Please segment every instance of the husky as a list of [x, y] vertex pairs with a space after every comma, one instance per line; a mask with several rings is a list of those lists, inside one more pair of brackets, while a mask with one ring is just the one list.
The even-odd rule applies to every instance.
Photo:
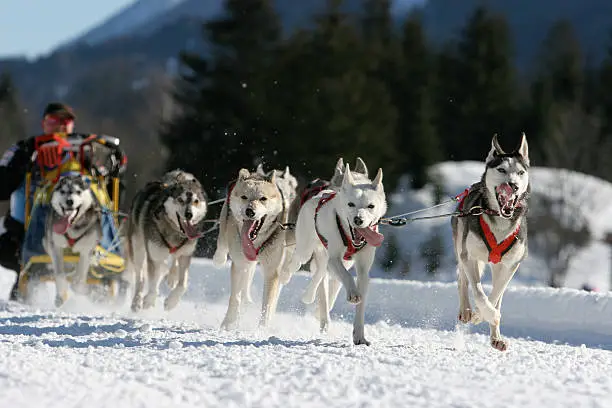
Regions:
[[[379, 169], [373, 181], [369, 177], [365, 163], [359, 158], [358, 165], [360, 172], [353, 172], [347, 163], [342, 170], [343, 161], [339, 160], [334, 175], [329, 183], [329, 187], [304, 200], [298, 214], [296, 225], [296, 248], [287, 269], [288, 276], [283, 276], [283, 282], [287, 282], [293, 273], [312, 258], [313, 278], [302, 301], [313, 301], [315, 292], [318, 296], [318, 308], [321, 331], [327, 331], [329, 322], [330, 303], [334, 302], [340, 288], [337, 282], [329, 292], [328, 270], [332, 272], [333, 277], [340, 282], [347, 292], [347, 301], [357, 305], [353, 328], [353, 341], [355, 345], [370, 345], [364, 334], [365, 307], [369, 280], [369, 272], [373, 264], [376, 248], [382, 244], [384, 237], [378, 231], [378, 223], [387, 211], [387, 205], [383, 182], [383, 171]], [[357, 285], [348, 270], [355, 265], [357, 276]]]
[[[502, 351], [506, 350], [508, 345], [500, 334], [501, 305], [503, 295], [509, 283], [520, 264], [527, 257], [527, 207], [530, 190], [529, 173], [530, 164], [526, 137], [523, 132], [518, 148], [510, 153], [503, 152], [496, 135], [493, 136], [491, 148], [485, 160], [485, 168], [480, 181], [474, 184], [462, 194], [458, 209], [461, 215], [451, 217], [451, 223], [455, 254], [458, 263], [457, 272], [458, 277], [459, 311], [458, 318], [460, 322], [477, 324], [484, 320], [490, 324], [490, 343], [493, 348]], [[492, 292], [486, 296], [481, 283], [481, 277], [487, 264], [491, 264], [492, 278]], [[471, 284], [476, 310], [471, 309], [468, 290]], [[472, 212], [473, 208], [481, 211]]]
[[93, 253], [102, 235], [102, 230], [100, 214], [101, 207], [90, 186], [91, 180], [84, 175], [76, 174], [61, 177], [52, 190], [50, 200], [51, 205], [45, 221], [45, 231], [42, 243], [43, 248], [51, 258], [56, 286], [55, 306], [59, 307], [68, 299], [68, 283], [64, 269], [64, 250], [68, 248], [79, 254], [79, 258], [72, 281], [72, 286], [76, 293], [87, 294], [87, 279]]
[[282, 224], [288, 220], [288, 198], [297, 196], [287, 167], [286, 171], [286, 185], [284, 189], [276, 170], [263, 175], [263, 169], [252, 173], [244, 168], [239, 171], [237, 180], [230, 183], [227, 198], [224, 203], [219, 218], [219, 232], [216, 249], [213, 259], [215, 266], [220, 267], [224, 266], [229, 256], [231, 260], [231, 291], [227, 312], [221, 325], [222, 329], [232, 329], [237, 327], [242, 299], [249, 300], [249, 287], [258, 262], [263, 266], [264, 289], [259, 326], [267, 327], [275, 312], [280, 291], [279, 276], [284, 265], [288, 250], [287, 245], [288, 229]]
[[[159, 287], [162, 279], [167, 273], [167, 282], [172, 289], [164, 303], [165, 310], [171, 310], [176, 306], [187, 289], [188, 271], [208, 209], [208, 198], [201, 184], [193, 174], [180, 170], [174, 170], [167, 173], [159, 180], [150, 182], [135, 195], [128, 216], [125, 241], [127, 248], [129, 266], [125, 272], [130, 275], [126, 280], [136, 282], [131, 307], [135, 313], [143, 308], [150, 308], [154, 306], [159, 295]], [[163, 263], [171, 256], [169, 272]], [[145, 281], [148, 281], [148, 292], [144, 297]]]

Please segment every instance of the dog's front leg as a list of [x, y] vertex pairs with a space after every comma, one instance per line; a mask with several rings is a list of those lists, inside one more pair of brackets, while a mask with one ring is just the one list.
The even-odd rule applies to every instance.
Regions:
[[480, 317], [491, 324], [499, 324], [500, 318], [500, 313], [491, 303], [485, 293], [481, 281], [481, 277], [484, 270], [485, 264], [484, 262], [475, 260], [468, 260], [464, 265], [465, 269], [464, 269], [470, 285], [472, 288], [477, 311], [477, 313], [472, 313], [472, 323], [479, 323]]
[[[51, 258], [54, 274], [56, 286], [55, 306], [58, 307], [62, 306], [68, 298], [68, 290], [69, 286], [64, 268], [64, 261], [62, 248], [57, 247], [52, 243], [49, 253]], [[52, 242], [52, 239], [48, 240]]]
[[459, 302], [459, 307], [458, 320], [463, 323], [469, 323], [472, 318], [472, 312], [469, 297], [469, 293], [468, 291], [469, 287], [468, 279], [465, 270], [466, 266], [461, 263], [460, 259], [457, 268], [457, 279]]
[[187, 289], [189, 271], [189, 267], [191, 262], [191, 256], [180, 256], [177, 261], [173, 259], [173, 265], [172, 269], [176, 269], [175, 275], [177, 275], [177, 279], [176, 283], [166, 299], [164, 305], [165, 310], [171, 310], [176, 306]]
[[242, 263], [238, 263], [232, 260], [231, 271], [231, 292], [228, 304], [228, 308], [226, 314], [220, 328], [228, 330], [235, 328], [239, 319], [241, 302], [245, 287], [246, 287], [246, 280], [250, 273], [250, 269], [256, 267], [256, 262]]
[[88, 271], [93, 254], [93, 250], [88, 252], [82, 251], [79, 254], [79, 259], [77, 263], [74, 277], [72, 281], [72, 287], [75, 292], [81, 295], [87, 295], [88, 293], [87, 279], [88, 275]]
[[155, 302], [156, 302], [159, 295], [159, 286], [161, 282], [164, 275], [165, 267], [158, 265], [157, 261], [151, 258], [151, 254], [147, 254], [147, 269], [149, 284], [149, 289], [146, 295], [143, 300], [142, 305], [145, 309], [148, 309], [155, 306]]
[[347, 293], [347, 301], [350, 303], [357, 304], [362, 301], [361, 295], [356, 287], [355, 282], [351, 274], [347, 270], [344, 266], [340, 256], [330, 254], [329, 257], [328, 268], [340, 281], [344, 287]]
[[[264, 283], [262, 305], [261, 315], [259, 325], [261, 327], [267, 327], [269, 324], [276, 310], [280, 289], [279, 273], [280, 265], [275, 268], [271, 265], [267, 265], [263, 268], [264, 278]], [[246, 292], [244, 296], [249, 296]]]
[[357, 304], [353, 327], [353, 341], [355, 345], [370, 345], [370, 343], [365, 337], [365, 331], [364, 327], [365, 323], [365, 316], [366, 300], [370, 281], [369, 272], [373, 264], [376, 248], [368, 245], [358, 254], [354, 256], [357, 258], [355, 263], [357, 276], [357, 288], [361, 296], [361, 302]]
[[228, 204], [226, 199], [223, 205], [218, 221], [219, 221], [219, 229], [216, 248], [215, 252], [213, 256], [213, 264], [218, 268], [222, 267], [226, 264], [229, 252], [228, 236], [227, 232]]
[[[501, 306], [503, 295], [509, 283], [514, 275], [520, 264], [507, 265], [501, 264], [492, 265], [492, 290], [488, 299], [495, 307], [501, 317]], [[500, 330], [500, 320], [495, 324], [490, 324], [490, 336], [491, 346], [497, 350], [504, 351], [507, 349], [507, 342], [502, 338]]]

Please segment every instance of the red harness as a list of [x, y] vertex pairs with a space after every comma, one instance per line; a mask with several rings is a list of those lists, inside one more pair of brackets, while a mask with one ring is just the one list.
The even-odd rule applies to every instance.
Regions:
[[[367, 244], [364, 238], [360, 239], [359, 243], [355, 244], [352, 238], [348, 235], [343, 227], [339, 217], [336, 213], [336, 222], [343, 242], [347, 249], [343, 256], [343, 260], [351, 260], [353, 255], [366, 246]], [[336, 191], [331, 191], [333, 192], [326, 193], [322, 196], [315, 210], [315, 230], [321, 242], [326, 249], [328, 246], [328, 241], [320, 234], [316, 225], [319, 210], [327, 203], [336, 197]], [[378, 223], [373, 226], [369, 227], [378, 233]]]
[[[491, 229], [484, 218], [484, 213], [479, 216], [479, 223], [485, 238], [485, 244], [489, 252], [488, 261], [494, 264], [500, 263], [503, 255], [507, 253], [512, 247], [516, 241], [517, 238], [520, 231], [520, 223], [517, 227], [510, 235], [500, 242], [498, 243]], [[470, 189], [467, 189], [457, 196], [459, 203], [458, 209], [462, 212], [465, 199], [468, 195]]]

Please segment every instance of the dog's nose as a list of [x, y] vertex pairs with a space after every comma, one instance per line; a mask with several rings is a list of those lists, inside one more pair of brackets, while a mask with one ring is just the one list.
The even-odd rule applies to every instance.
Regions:
[[514, 190], [512, 191], [517, 192], [519, 188], [517, 184], [515, 183], [509, 183], [509, 186]]
[[246, 216], [250, 218], [254, 217], [255, 215], [255, 211], [253, 209], [249, 208], [248, 207], [245, 211]]
[[72, 207], [74, 203], [75, 202], [71, 199], [67, 199], [66, 201], [66, 205], [69, 207]]
[[355, 215], [354, 220], [355, 225], [360, 226], [363, 224], [363, 219], [360, 217], [356, 216]]
[[190, 210], [186, 210], [185, 213], [185, 217], [187, 220], [191, 220], [193, 218], [193, 214]]

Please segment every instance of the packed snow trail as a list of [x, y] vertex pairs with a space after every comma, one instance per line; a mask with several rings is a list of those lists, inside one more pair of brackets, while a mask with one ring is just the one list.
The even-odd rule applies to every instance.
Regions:
[[[532, 307], [550, 307], [539, 314], [556, 320], [553, 325], [540, 325], [539, 337], [552, 337], [550, 342], [510, 338], [510, 349], [502, 354], [489, 346], [485, 325], [478, 326], [476, 334], [464, 334], [464, 330], [455, 330], [449, 316], [456, 314], [451, 285], [375, 281], [372, 286], [370, 323], [365, 328], [372, 347], [351, 345], [352, 308], [346, 307], [342, 291], [329, 333], [321, 336], [311, 311], [298, 302], [307, 279], [297, 275], [281, 293], [281, 308], [271, 328], [265, 331], [257, 328], [261, 280], [259, 276], [253, 287], [255, 303], [246, 308], [239, 331], [230, 332], [218, 330], [227, 306], [228, 270], [213, 270], [208, 262], [198, 262], [192, 268], [192, 284], [184, 302], [171, 312], [163, 312], [160, 301], [155, 309], [135, 315], [127, 310], [114, 312], [74, 297], [59, 312], [52, 307], [52, 289], [43, 295], [37, 308], [0, 300], [0, 402], [7, 407], [210, 407], [541, 407], [608, 407], [612, 398], [612, 355], [607, 345], [588, 340], [599, 330], [602, 339], [609, 324], [608, 297], [577, 292], [514, 288], [503, 301], [515, 328], [509, 332], [530, 331], [515, 314]], [[578, 346], [555, 344], [567, 329], [580, 327], [572, 321], [580, 314], [588, 319], [581, 323], [583, 338], [574, 332], [570, 337]], [[556, 315], [555, 306], [573, 303], [573, 312]], [[595, 328], [587, 317], [600, 318], [601, 328]], [[11, 287], [4, 274], [1, 286], [4, 292]], [[537, 311], [530, 312], [522, 321], [527, 323]]]

